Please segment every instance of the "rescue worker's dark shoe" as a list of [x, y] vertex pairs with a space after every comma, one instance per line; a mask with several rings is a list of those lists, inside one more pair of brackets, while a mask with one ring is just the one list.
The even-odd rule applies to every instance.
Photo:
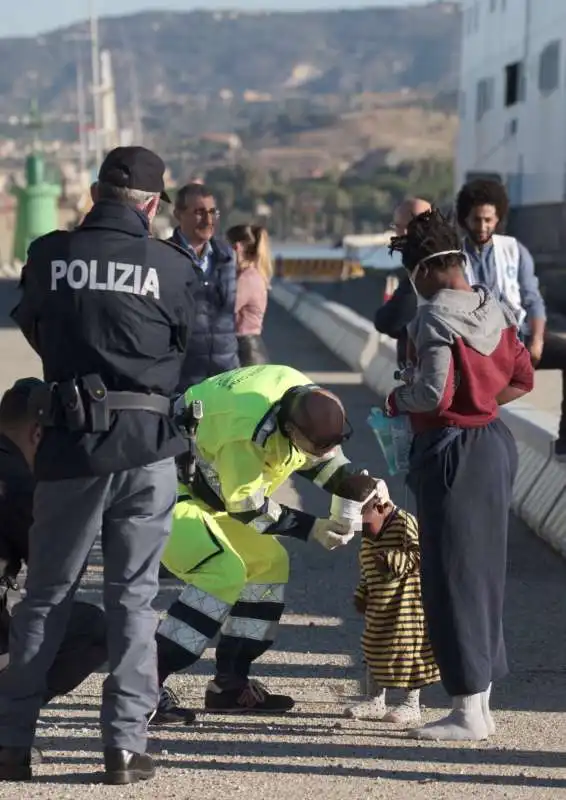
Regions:
[[18, 747], [0, 747], [0, 781], [11, 781], [15, 782], [31, 780], [32, 776], [31, 763], [32, 765], [32, 748]]
[[149, 755], [134, 753], [127, 750], [111, 747], [105, 747], [104, 752], [105, 776], [105, 783], [115, 785], [123, 785], [135, 783], [139, 781], [149, 780], [154, 777], [156, 771], [153, 761]]
[[294, 700], [289, 696], [272, 694], [260, 683], [256, 680], [250, 679], [244, 688], [222, 690], [214, 681], [209, 682], [205, 696], [205, 709], [210, 712], [217, 713], [256, 713], [279, 714], [291, 710], [294, 706]]
[[175, 724], [188, 725], [194, 722], [196, 718], [195, 712], [191, 709], [182, 707], [179, 699], [175, 693], [168, 687], [162, 687], [160, 690], [160, 697], [158, 706], [154, 713], [149, 717], [148, 724], [152, 726], [160, 725]]

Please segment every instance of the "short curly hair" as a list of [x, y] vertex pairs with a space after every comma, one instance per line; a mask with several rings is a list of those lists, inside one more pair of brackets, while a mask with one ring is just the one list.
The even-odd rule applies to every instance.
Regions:
[[456, 214], [459, 225], [464, 229], [466, 220], [474, 207], [485, 205], [491, 205], [495, 207], [498, 218], [501, 222], [506, 218], [509, 208], [509, 202], [506, 190], [502, 183], [495, 180], [483, 179], [476, 179], [465, 184], [457, 195], [456, 204]]
[[415, 217], [409, 222], [406, 235], [392, 238], [389, 247], [389, 253], [397, 252], [401, 254], [404, 267], [411, 273], [422, 260], [438, 252], [455, 251], [449, 254], [430, 259], [426, 265], [433, 269], [447, 269], [463, 262], [462, 246], [460, 236], [455, 226], [436, 208]]

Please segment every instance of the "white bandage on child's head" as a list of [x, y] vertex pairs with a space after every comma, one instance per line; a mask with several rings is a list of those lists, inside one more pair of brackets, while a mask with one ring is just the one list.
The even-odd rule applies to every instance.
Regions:
[[364, 499], [362, 504], [363, 508], [369, 505], [370, 501], [374, 500], [381, 505], [387, 505], [390, 501], [390, 494], [386, 482], [382, 479], [375, 479], [375, 486], [371, 493]]
[[386, 482], [382, 479], [377, 479], [376, 484], [374, 496], [379, 504], [384, 505], [390, 503], [390, 496], [388, 488]]
[[331, 519], [351, 522], [356, 529], [361, 529], [363, 517], [364, 509], [368, 507], [371, 501], [376, 501], [381, 505], [387, 505], [390, 501], [390, 497], [387, 485], [384, 480], [376, 478], [374, 488], [364, 500], [358, 501], [348, 499], [333, 495], [331, 503]]
[[331, 503], [331, 519], [351, 522], [357, 528], [361, 529], [362, 519], [362, 510], [366, 501], [357, 501], [333, 495]]

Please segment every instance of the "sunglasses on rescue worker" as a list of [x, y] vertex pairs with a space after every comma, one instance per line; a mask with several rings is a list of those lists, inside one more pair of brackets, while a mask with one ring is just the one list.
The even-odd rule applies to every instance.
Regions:
[[347, 417], [345, 417], [343, 432], [337, 436], [322, 440], [315, 439], [312, 437], [312, 433], [306, 431], [299, 425], [295, 423], [292, 423], [294, 427], [301, 435], [305, 439], [317, 450], [326, 451], [330, 450], [335, 447], [339, 446], [350, 439], [353, 433], [353, 429], [351, 424]]

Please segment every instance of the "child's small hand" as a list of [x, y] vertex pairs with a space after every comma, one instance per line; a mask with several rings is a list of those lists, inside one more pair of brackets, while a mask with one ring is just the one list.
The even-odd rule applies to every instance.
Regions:
[[354, 598], [354, 606], [357, 612], [361, 614], [365, 614], [367, 606], [367, 602], [366, 598], [355, 595]]
[[377, 553], [374, 555], [375, 565], [378, 571], [382, 574], [387, 574], [390, 572], [389, 568], [387, 564], [386, 554], [382, 553]]

